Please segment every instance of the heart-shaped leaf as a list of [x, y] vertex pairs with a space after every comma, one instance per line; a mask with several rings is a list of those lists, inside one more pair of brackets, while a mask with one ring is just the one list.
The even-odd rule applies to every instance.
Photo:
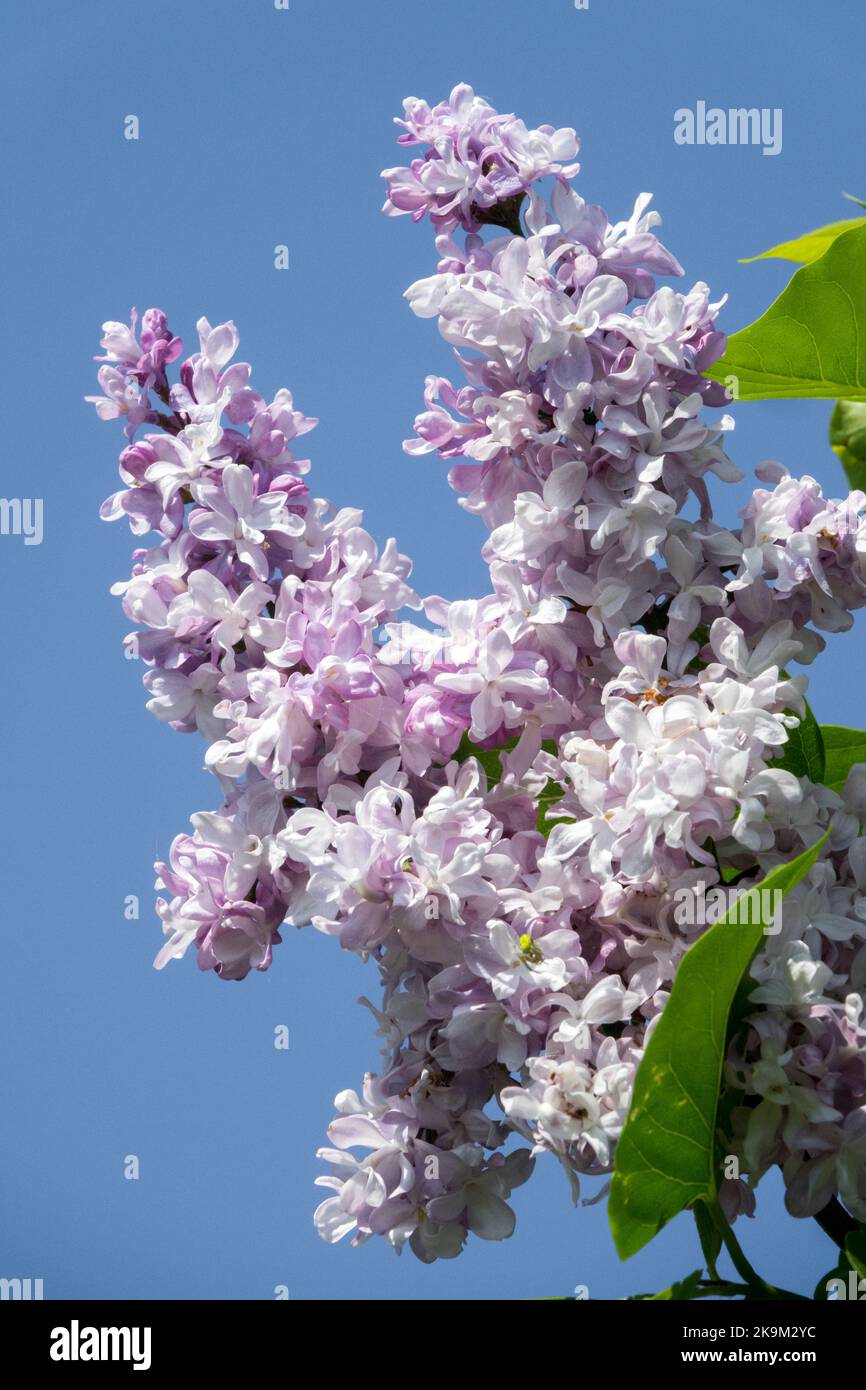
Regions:
[[705, 375], [730, 385], [735, 378], [737, 400], [789, 397], [839, 397], [866, 401], [866, 219], [860, 219], [857, 226], [837, 237], [822, 257], [798, 270], [784, 291], [761, 318], [729, 339], [726, 353]]

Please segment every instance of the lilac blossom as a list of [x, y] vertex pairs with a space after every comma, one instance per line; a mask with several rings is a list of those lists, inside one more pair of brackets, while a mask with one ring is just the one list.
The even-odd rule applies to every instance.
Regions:
[[141, 538], [129, 579], [114, 587], [137, 630], [126, 642], [147, 666], [148, 709], [177, 731], [202, 734], [223, 803], [176, 838], [159, 874], [160, 968], [193, 948], [200, 968], [232, 981], [269, 968], [286, 928], [313, 926], [377, 967], [382, 994], [372, 1010], [382, 1045], [381, 1071], [337, 1097], [315, 1225], [326, 1240], [382, 1238], [426, 1261], [457, 1256], [469, 1237], [503, 1239], [515, 1228], [511, 1199], [543, 1152], [557, 1156], [577, 1198], [582, 1178], [609, 1175], [642, 1054], [686, 951], [703, 928], [676, 920], [674, 892], [712, 888], [731, 865], [750, 882], [831, 831], [814, 867], [786, 902], [784, 927], [758, 950], [744, 1044], [728, 1054], [727, 1075], [742, 1094], [731, 1140], [746, 1180], [722, 1191], [728, 1219], [754, 1209], [754, 1186], [771, 1165], [781, 1168], [791, 1211], [811, 1215], [835, 1195], [866, 1221], [866, 768], [854, 768], [840, 793], [781, 769], [778, 758], [803, 715], [806, 677], [795, 674], [865, 601], [866, 495], [828, 502], [817, 483], [767, 464], [736, 528], [715, 522], [710, 487], [741, 477], [722, 446], [733, 422], [706, 417], [725, 397], [703, 374], [725, 347], [707, 285], [680, 291], [655, 281], [683, 270], [659, 239], [648, 193], [617, 223], [572, 188], [578, 142], [572, 129], [528, 128], [460, 85], [438, 106], [407, 100], [399, 144], [422, 149], [408, 167], [387, 170], [387, 213], [431, 217], [438, 261], [406, 294], [415, 314], [437, 320], [463, 381], [429, 376], [409, 453], [445, 457], [461, 505], [485, 524], [490, 593], [454, 602], [413, 592], [410, 560], [390, 541], [380, 550], [355, 508], [336, 509], [313, 493], [295, 442], [315, 427], [283, 389], [269, 402], [255, 390], [234, 323], [197, 322], [198, 346], [188, 357], [159, 309], [103, 328], [97, 416], [125, 423], [119, 489], [101, 509]]

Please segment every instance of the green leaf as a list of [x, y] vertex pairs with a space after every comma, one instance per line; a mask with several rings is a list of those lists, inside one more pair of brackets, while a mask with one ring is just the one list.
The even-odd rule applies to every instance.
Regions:
[[693, 1213], [708, 1274], [713, 1280], [718, 1278], [716, 1263], [721, 1253], [723, 1244], [718, 1224], [714, 1219], [710, 1211], [704, 1202], [698, 1200], [693, 1209]]
[[824, 785], [839, 793], [844, 787], [851, 767], [866, 762], [866, 731], [857, 730], [836, 726], [823, 725], [821, 729], [825, 750], [825, 766]]
[[640, 1294], [631, 1296], [628, 1301], [686, 1301], [710, 1295], [702, 1290], [700, 1283], [703, 1271], [699, 1269], [694, 1271], [682, 1280], [676, 1282], [668, 1288], [653, 1294]]
[[788, 260], [802, 264], [810, 263], [820, 258], [839, 235], [863, 224], [861, 218], [853, 218], [834, 222], [806, 233], [795, 239], [781, 243], [757, 255], [741, 259], [742, 264], [754, 263], [759, 260], [772, 258]]
[[866, 402], [843, 400], [836, 403], [830, 422], [830, 444], [841, 461], [850, 488], [866, 490]]
[[[454, 755], [456, 761], [463, 763], [471, 757], [476, 759], [483, 768], [486, 776], [488, 790], [492, 790], [502, 779], [502, 755], [515, 748], [519, 740], [516, 736], [500, 747], [492, 749], [481, 748], [469, 739], [465, 731]], [[547, 819], [551, 808], [563, 799], [565, 793], [563, 787], [554, 780], [548, 780], [539, 797], [536, 829], [547, 838], [556, 824], [564, 823], [574, 824], [574, 817], [569, 816]], [[556, 754], [557, 748], [556, 741], [545, 739], [541, 745], [545, 752]]]
[[851, 1266], [861, 1278], [866, 1278], [866, 1229], [862, 1228], [849, 1234], [845, 1241], [845, 1254]]
[[763, 908], [773, 901], [760, 893], [789, 892], [813, 865], [826, 838], [788, 864], [779, 867], [745, 895], [687, 951], [677, 971], [671, 994], [638, 1069], [630, 1111], [618, 1144], [609, 1203], [609, 1221], [619, 1256], [626, 1260], [647, 1244], [670, 1219], [699, 1200], [714, 1201], [716, 1187], [714, 1150], [717, 1114], [729, 1013], [741, 981], [769, 923], [763, 920]]
[[813, 1297], [813, 1301], [828, 1301], [828, 1285], [831, 1280], [841, 1280], [845, 1287], [847, 1299], [851, 1286], [850, 1277], [853, 1270], [859, 1278], [866, 1278], [866, 1228], [862, 1227], [846, 1236], [844, 1252], [840, 1250], [836, 1266], [823, 1275], [816, 1285]]
[[830, 441], [834, 449], [845, 448], [851, 451], [858, 460], [866, 460], [866, 403], [844, 400], [837, 403], [830, 420]]
[[726, 886], [735, 885], [740, 879], [746, 876], [750, 876], [757, 871], [758, 867], [757, 863], [746, 865], [742, 867], [732, 864], [719, 864], [719, 872], [722, 882]]
[[455, 760], [461, 763], [466, 761], [471, 757], [475, 758], [483, 768], [487, 779], [488, 790], [492, 789], [501, 779], [502, 775], [501, 755], [505, 752], [512, 750], [518, 742], [518, 738], [513, 738], [500, 748], [488, 749], [482, 748], [472, 742], [464, 731], [459, 745], [454, 755]]
[[813, 783], [820, 784], [824, 782], [826, 757], [822, 734], [813, 712], [807, 702], [805, 713], [798, 726], [790, 731], [782, 757], [772, 765], [788, 771], [797, 777], [807, 776]]
[[736, 377], [736, 397], [741, 401], [787, 397], [838, 397], [866, 400], [866, 220], [860, 220], [859, 225], [836, 238], [821, 258], [797, 271], [784, 291], [761, 318], [729, 339], [726, 353], [705, 375], [724, 383]]
[[553, 780], [549, 780], [539, 797], [536, 829], [547, 838], [556, 824], [566, 823], [573, 824], [576, 818], [569, 816], [564, 816], [551, 820], [547, 820], [551, 808], [562, 800], [565, 794], [563, 787]]

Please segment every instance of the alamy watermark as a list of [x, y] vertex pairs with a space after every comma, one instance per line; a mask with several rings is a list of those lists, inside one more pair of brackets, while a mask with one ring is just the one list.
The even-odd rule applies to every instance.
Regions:
[[830, 1278], [826, 1283], [827, 1301], [866, 1301], [866, 1278], [862, 1278], [852, 1269], [848, 1274], [847, 1279], [840, 1275]]
[[152, 1329], [148, 1327], [109, 1327], [81, 1326], [77, 1319], [73, 1319], [69, 1327], [59, 1326], [51, 1330], [50, 1359], [59, 1362], [94, 1361], [131, 1362], [134, 1371], [150, 1369]]
[[25, 545], [41, 545], [43, 538], [43, 498], [0, 498], [0, 536], [11, 536], [23, 537]]
[[701, 880], [692, 886], [675, 889], [673, 894], [674, 908], [674, 920], [678, 926], [692, 926], [711, 925], [728, 914], [732, 925], [763, 925], [765, 935], [776, 935], [781, 931], [783, 894], [779, 889], [757, 889], [716, 886], [708, 890], [705, 882]]
[[679, 108], [674, 114], [674, 141], [680, 145], [761, 145], [763, 155], [776, 156], [782, 151], [783, 108], [729, 108], [707, 107], [706, 101], [698, 100], [695, 109]]
[[0, 1278], [0, 1301], [40, 1301], [44, 1299], [43, 1278]]

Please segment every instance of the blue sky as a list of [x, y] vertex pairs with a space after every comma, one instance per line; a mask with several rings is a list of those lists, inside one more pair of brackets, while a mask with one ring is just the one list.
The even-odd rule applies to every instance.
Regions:
[[[731, 331], [754, 319], [787, 280], [786, 264], [738, 265], [737, 258], [852, 211], [841, 191], [866, 196], [862, 149], [863, 0], [792, 6], [789, 1], [595, 0], [582, 12], [568, 0], [445, 0], [426, 10], [397, 0], [291, 0], [288, 12], [265, 0], [152, 0], [147, 6], [6, 0], [1, 21], [4, 184], [11, 195], [5, 221], [3, 495], [45, 499], [42, 546], [0, 536], [5, 809], [5, 949], [0, 985], [0, 1107], [7, 1135], [0, 1158], [0, 1276], [43, 1277], [46, 1297], [268, 1298], [283, 1284], [293, 1298], [414, 1299], [546, 1297], [586, 1284], [594, 1298], [659, 1287], [701, 1263], [689, 1222], [682, 1218], [627, 1267], [614, 1256], [603, 1206], [573, 1211], [564, 1178], [550, 1159], [515, 1197], [519, 1230], [508, 1244], [471, 1243], [460, 1260], [428, 1268], [377, 1245], [326, 1247], [312, 1229], [317, 1159], [335, 1094], [377, 1063], [371, 1016], [354, 1001], [376, 988], [375, 973], [313, 931], [288, 933], [271, 972], [234, 986], [199, 974], [191, 958], [158, 976], [150, 965], [161, 938], [153, 911], [151, 864], [195, 811], [217, 804], [198, 740], [177, 737], [144, 712], [139, 666], [122, 658], [125, 621], [108, 586], [128, 572], [131, 536], [97, 521], [98, 504], [114, 487], [118, 432], [86, 408], [101, 321], [158, 304], [190, 344], [198, 315], [236, 321], [260, 391], [290, 386], [301, 409], [323, 421], [309, 440], [317, 492], [365, 509], [369, 528], [414, 556], [418, 589], [454, 597], [484, 592], [480, 528], [457, 508], [441, 463], [402, 455], [427, 372], [449, 372], [450, 354], [431, 324], [413, 319], [401, 294], [433, 265], [428, 231], [381, 217], [380, 168], [399, 162], [391, 119], [407, 94], [439, 100], [460, 80], [532, 124], [576, 125], [583, 142], [580, 192], [621, 218], [642, 189], [654, 192], [666, 241], [694, 279], [731, 294], [722, 323]], [[738, 406], [731, 453], [745, 473], [772, 457], [841, 490], [838, 466], [826, 443], [828, 403], [790, 402]], [[742, 1240], [763, 1274], [808, 1292], [834, 1259], [818, 1228], [783, 1217], [778, 1185], [769, 1182]], [[783, 109], [783, 150], [773, 158], [754, 147], [680, 146], [673, 139], [675, 110], [698, 103]], [[811, 701], [822, 721], [862, 726], [864, 655], [860, 629], [833, 642], [812, 673]], [[139, 895], [141, 920], [124, 920], [124, 898]], [[273, 1050], [276, 1025], [290, 1028], [290, 1051]], [[742, 502], [745, 485], [718, 509], [728, 521]], [[277, 243], [290, 246], [290, 270], [274, 270]], [[140, 117], [139, 141], [122, 138], [126, 115]], [[122, 1176], [127, 1154], [139, 1156], [139, 1181]]]

